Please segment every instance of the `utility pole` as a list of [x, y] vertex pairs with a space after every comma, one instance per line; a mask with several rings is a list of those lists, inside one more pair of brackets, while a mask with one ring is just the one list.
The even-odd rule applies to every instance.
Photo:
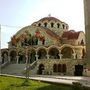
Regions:
[[1, 52], [1, 23], [0, 26], [0, 74], [1, 72], [1, 65], [2, 61]]
[[87, 76], [90, 76], [90, 0], [84, 0], [84, 7], [85, 21], [85, 32], [86, 36], [85, 34], [86, 38], [86, 69], [87, 67], [86, 72]]

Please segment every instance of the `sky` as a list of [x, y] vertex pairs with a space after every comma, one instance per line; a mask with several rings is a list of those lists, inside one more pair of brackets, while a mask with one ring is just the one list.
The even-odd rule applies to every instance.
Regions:
[[84, 31], [84, 15], [83, 4], [83, 0], [0, 0], [0, 17], [1, 33], [1, 48], [6, 48], [8, 47], [8, 43], [13, 35], [23, 27], [29, 25], [30, 25], [34, 22], [39, 20], [40, 19], [44, 17], [47, 17], [50, 13], [52, 17], [55, 17], [61, 20], [61, 21], [65, 22], [69, 24], [69, 30], [74, 29], [72, 30], [79, 31]]

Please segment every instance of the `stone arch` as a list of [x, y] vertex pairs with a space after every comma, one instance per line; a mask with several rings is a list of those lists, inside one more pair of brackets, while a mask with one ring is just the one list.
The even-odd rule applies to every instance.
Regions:
[[61, 50], [62, 58], [72, 58], [73, 53], [75, 53], [74, 48], [73, 50], [72, 46], [68, 45], [63, 45], [65, 46], [62, 46]]
[[38, 59], [46, 59], [47, 52], [46, 48], [39, 48], [37, 51]]
[[44, 27], [48, 27], [48, 21], [46, 20], [42, 22], [42, 26]]
[[53, 67], [53, 72], [57, 72], [58, 65], [56, 64], [54, 64]]
[[50, 58], [55, 59], [59, 59], [59, 49], [56, 47], [50, 47], [48, 51], [48, 54]]
[[57, 23], [57, 28], [60, 28], [60, 23]]
[[23, 64], [27, 61], [26, 60], [25, 52], [20, 50], [19, 52], [18, 50], [18, 55], [19, 59], [18, 57], [18, 62], [19, 64]]
[[16, 59], [17, 53], [15, 50], [11, 50], [9, 54], [10, 54], [10, 62], [12, 63], [16, 63]]
[[72, 48], [74, 54], [75, 52], [74, 47], [73, 46], [68, 44], [65, 44], [60, 47], [60, 52], [63, 48], [68, 47]]
[[82, 50], [82, 58], [85, 58], [86, 57], [86, 53], [84, 47]]
[[39, 64], [38, 70], [38, 74], [43, 74], [43, 71], [45, 68], [44, 64]]
[[1, 57], [2, 55], [2, 64], [7, 61], [8, 61], [8, 51], [6, 49], [4, 52], [3, 50]]
[[36, 53], [35, 49], [31, 48], [33, 49], [29, 49], [28, 52], [28, 63], [34, 63], [32, 62], [36, 61]]

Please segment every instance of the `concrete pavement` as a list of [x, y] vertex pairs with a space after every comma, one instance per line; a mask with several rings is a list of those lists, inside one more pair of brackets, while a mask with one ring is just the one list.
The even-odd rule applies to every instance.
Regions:
[[[61, 84], [72, 85], [74, 81], [75, 82], [79, 82], [84, 86], [90, 87], [90, 77], [81, 77], [67, 76], [54, 76], [50, 75], [52, 76], [48, 75], [37, 75], [33, 76], [35, 75], [31, 76], [30, 75], [29, 79], [41, 81], [52, 83]], [[25, 78], [25, 76], [18, 76], [5, 74], [1, 74], [1, 75], [10, 76], [14, 77]]]

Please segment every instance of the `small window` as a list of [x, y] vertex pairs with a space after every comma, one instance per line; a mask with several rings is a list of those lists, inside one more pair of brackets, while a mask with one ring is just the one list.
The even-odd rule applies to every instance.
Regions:
[[84, 42], [82, 38], [81, 43], [81, 45], [84, 45]]
[[53, 28], [54, 27], [54, 23], [51, 23], [51, 27]]
[[41, 26], [41, 23], [39, 23], [38, 26]]
[[53, 72], [57, 72], [57, 64], [54, 64], [53, 67]]
[[66, 26], [66, 29], [68, 29], [68, 26]]
[[58, 24], [57, 22], [57, 28], [61, 27], [60, 26], [59, 22]]
[[47, 23], [44, 23], [44, 26], [47, 27]]
[[62, 26], [64, 30], [65, 26], [65, 25], [63, 24]]

